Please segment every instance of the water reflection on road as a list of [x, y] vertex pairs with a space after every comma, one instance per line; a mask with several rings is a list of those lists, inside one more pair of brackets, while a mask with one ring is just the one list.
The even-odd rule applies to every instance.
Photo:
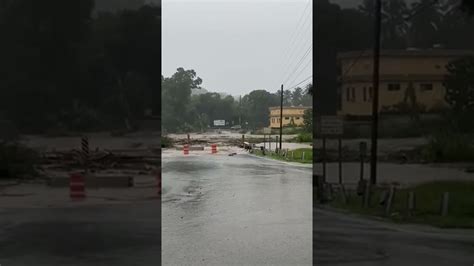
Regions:
[[197, 156], [163, 158], [162, 246], [162, 265], [260, 265], [264, 264], [281, 265], [312, 265], [312, 201], [311, 168], [296, 167], [244, 155], [231, 156], [204, 154]]

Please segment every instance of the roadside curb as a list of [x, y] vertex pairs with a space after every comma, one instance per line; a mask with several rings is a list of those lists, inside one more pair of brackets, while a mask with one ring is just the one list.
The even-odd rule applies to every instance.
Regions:
[[[359, 214], [357, 213], [328, 206], [323, 206], [318, 204], [313, 207], [313, 211], [335, 216], [339, 216], [344, 215], [346, 219], [348, 218], [353, 220], [356, 222], [368, 222], [375, 226], [400, 232], [416, 234], [421, 234], [434, 237], [439, 237], [447, 239], [451, 239], [469, 241], [474, 243], [474, 229], [462, 229], [440, 228], [424, 224], [414, 224], [412, 223], [398, 224], [386, 218], [368, 215]], [[316, 215], [313, 219], [317, 219]]]
[[288, 162], [274, 159], [269, 158], [256, 155], [247, 153], [245, 155], [266, 160], [273, 162], [277, 162], [279, 163], [288, 165], [293, 166], [308, 168], [313, 168], [313, 164], [308, 164], [292, 162]]

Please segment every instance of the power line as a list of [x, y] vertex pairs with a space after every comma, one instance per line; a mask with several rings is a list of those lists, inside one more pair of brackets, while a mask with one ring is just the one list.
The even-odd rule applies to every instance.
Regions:
[[357, 63], [360, 59], [364, 53], [368, 51], [368, 49], [364, 49], [366, 50], [361, 50], [360, 54], [358, 56], [352, 63], [349, 67], [344, 73], [341, 77], [345, 77], [349, 72], [356, 63], [357, 65]]
[[[307, 50], [305, 50], [302, 56], [299, 60], [294, 66], [293, 63], [287, 65], [284, 72], [283, 73], [283, 77], [287, 77], [286, 81], [284, 83], [290, 78], [291, 75], [290, 72], [294, 67], [298, 67], [298, 64], [307, 56], [308, 50], [312, 49], [312, 42], [310, 42], [309, 47]], [[290, 76], [288, 76], [289, 74]]]
[[300, 16], [297, 24], [295, 29], [289, 39], [288, 45], [284, 56], [283, 58], [285, 59], [289, 58], [286, 56], [290, 55], [288, 53], [290, 50], [293, 43], [292, 41], [294, 41], [293, 37], [297, 37], [295, 35], [295, 33], [300, 32], [298, 31], [300, 24], [300, 23], [304, 16], [306, 12], [306, 11], [310, 5], [312, 1], [313, 0], [308, 0], [308, 1], [303, 11]]
[[300, 77], [300, 76], [303, 72], [310, 64], [311, 62], [312, 64], [312, 60], [310, 59], [306, 64], [299, 72], [289, 84], [294, 84], [295, 80], [299, 77]]
[[[287, 90], [290, 90], [297, 87], [299, 85], [303, 83], [313, 77], [312, 75], [308, 77], [298, 83], [292, 87], [291, 87]], [[310, 84], [309, 82], [308, 84]]]
[[305, 53], [301, 59], [299, 61], [291, 74], [287, 77], [283, 83], [284, 85], [296, 71], [297, 69], [298, 71], [299, 66], [303, 61], [309, 54], [309, 53], [312, 49], [312, 43], [309, 48]]
[[[289, 40], [289, 45], [288, 45], [284, 55], [282, 58], [283, 62], [282, 63], [281, 68], [283, 72], [283, 76], [286, 76], [292, 64], [291, 63], [291, 58], [295, 51], [294, 46], [295, 42], [300, 43], [298, 37], [299, 37], [301, 32], [305, 32], [306, 29], [305, 26], [310, 16], [305, 16], [306, 11], [311, 4], [313, 0], [308, 0], [308, 1], [303, 11], [300, 16], [296, 27], [291, 36]], [[303, 20], [304, 16], [305, 17], [304, 21]], [[303, 21], [303, 23], [302, 25], [301, 23]], [[311, 22], [310, 25], [311, 27]]]
[[[295, 44], [295, 48], [298, 47], [299, 49], [299, 46], [296, 46], [297, 43], [298, 45], [298, 42], [295, 43], [295, 40], [297, 40], [298, 37], [300, 37], [300, 33], [305, 32], [306, 30], [306, 28], [303, 28], [306, 24], [306, 23], [311, 16], [307, 16], [305, 20], [305, 23], [302, 25], [302, 30], [300, 31], [298, 31], [298, 33], [294, 40], [290, 46], [291, 48]], [[290, 54], [287, 55], [285, 59], [286, 59], [286, 61], [290, 60], [293, 54], [293, 51], [295, 51], [298, 49], [292, 49], [294, 50], [290, 50]], [[299, 40], [298, 38], [299, 41], [305, 35], [301, 35], [302, 36]], [[311, 27], [311, 23], [310, 22], [309, 27]]]
[[304, 42], [297, 43], [297, 45], [295, 45], [295, 49], [293, 49], [291, 54], [290, 55], [287, 60], [288, 64], [288, 66], [285, 70], [285, 75], [286, 75], [289, 68], [292, 65], [291, 60], [293, 58], [297, 58], [301, 53], [300, 54], [301, 49], [305, 47], [310, 43], [312, 42], [312, 39], [310, 37], [306, 42], [302, 43]]

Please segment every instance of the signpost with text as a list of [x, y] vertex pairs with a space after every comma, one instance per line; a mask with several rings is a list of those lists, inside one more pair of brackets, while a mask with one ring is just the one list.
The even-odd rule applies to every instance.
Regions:
[[341, 138], [343, 134], [343, 119], [338, 116], [320, 116], [317, 122], [317, 136], [322, 138], [322, 150], [321, 152], [323, 172], [321, 178], [319, 178], [318, 187], [318, 192], [321, 203], [324, 201], [323, 193], [325, 192], [323, 187], [326, 182], [326, 138], [337, 138], [338, 142], [338, 161], [339, 183], [342, 187], [342, 143]]
[[271, 128], [269, 127], [265, 127], [264, 129], [263, 127], [264, 143], [264, 150], [265, 148], [265, 138], [267, 134], [269, 138], [268, 137], [269, 141], [269, 150], [271, 150]]

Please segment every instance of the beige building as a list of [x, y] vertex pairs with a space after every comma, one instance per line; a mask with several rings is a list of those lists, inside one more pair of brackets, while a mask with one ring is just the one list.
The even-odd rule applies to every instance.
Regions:
[[[380, 54], [379, 112], [401, 111], [401, 106], [414, 101], [425, 111], [434, 111], [446, 108], [447, 104], [444, 99], [445, 91], [443, 84], [444, 77], [447, 72], [445, 66], [452, 60], [469, 55], [474, 55], [474, 51], [458, 50], [432, 49], [424, 50], [406, 49], [408, 50], [382, 50]], [[373, 58], [371, 52], [354, 51], [339, 54], [338, 59], [340, 75], [339, 80], [339, 115], [367, 116], [371, 114], [372, 102], [372, 93]]]
[[[282, 123], [283, 127], [292, 125], [297, 126], [301, 126], [305, 123], [303, 118], [305, 110], [312, 108], [310, 107], [283, 107], [283, 121]], [[269, 107], [270, 113], [270, 118], [269, 120], [271, 128], [280, 128], [280, 106], [276, 107]]]

